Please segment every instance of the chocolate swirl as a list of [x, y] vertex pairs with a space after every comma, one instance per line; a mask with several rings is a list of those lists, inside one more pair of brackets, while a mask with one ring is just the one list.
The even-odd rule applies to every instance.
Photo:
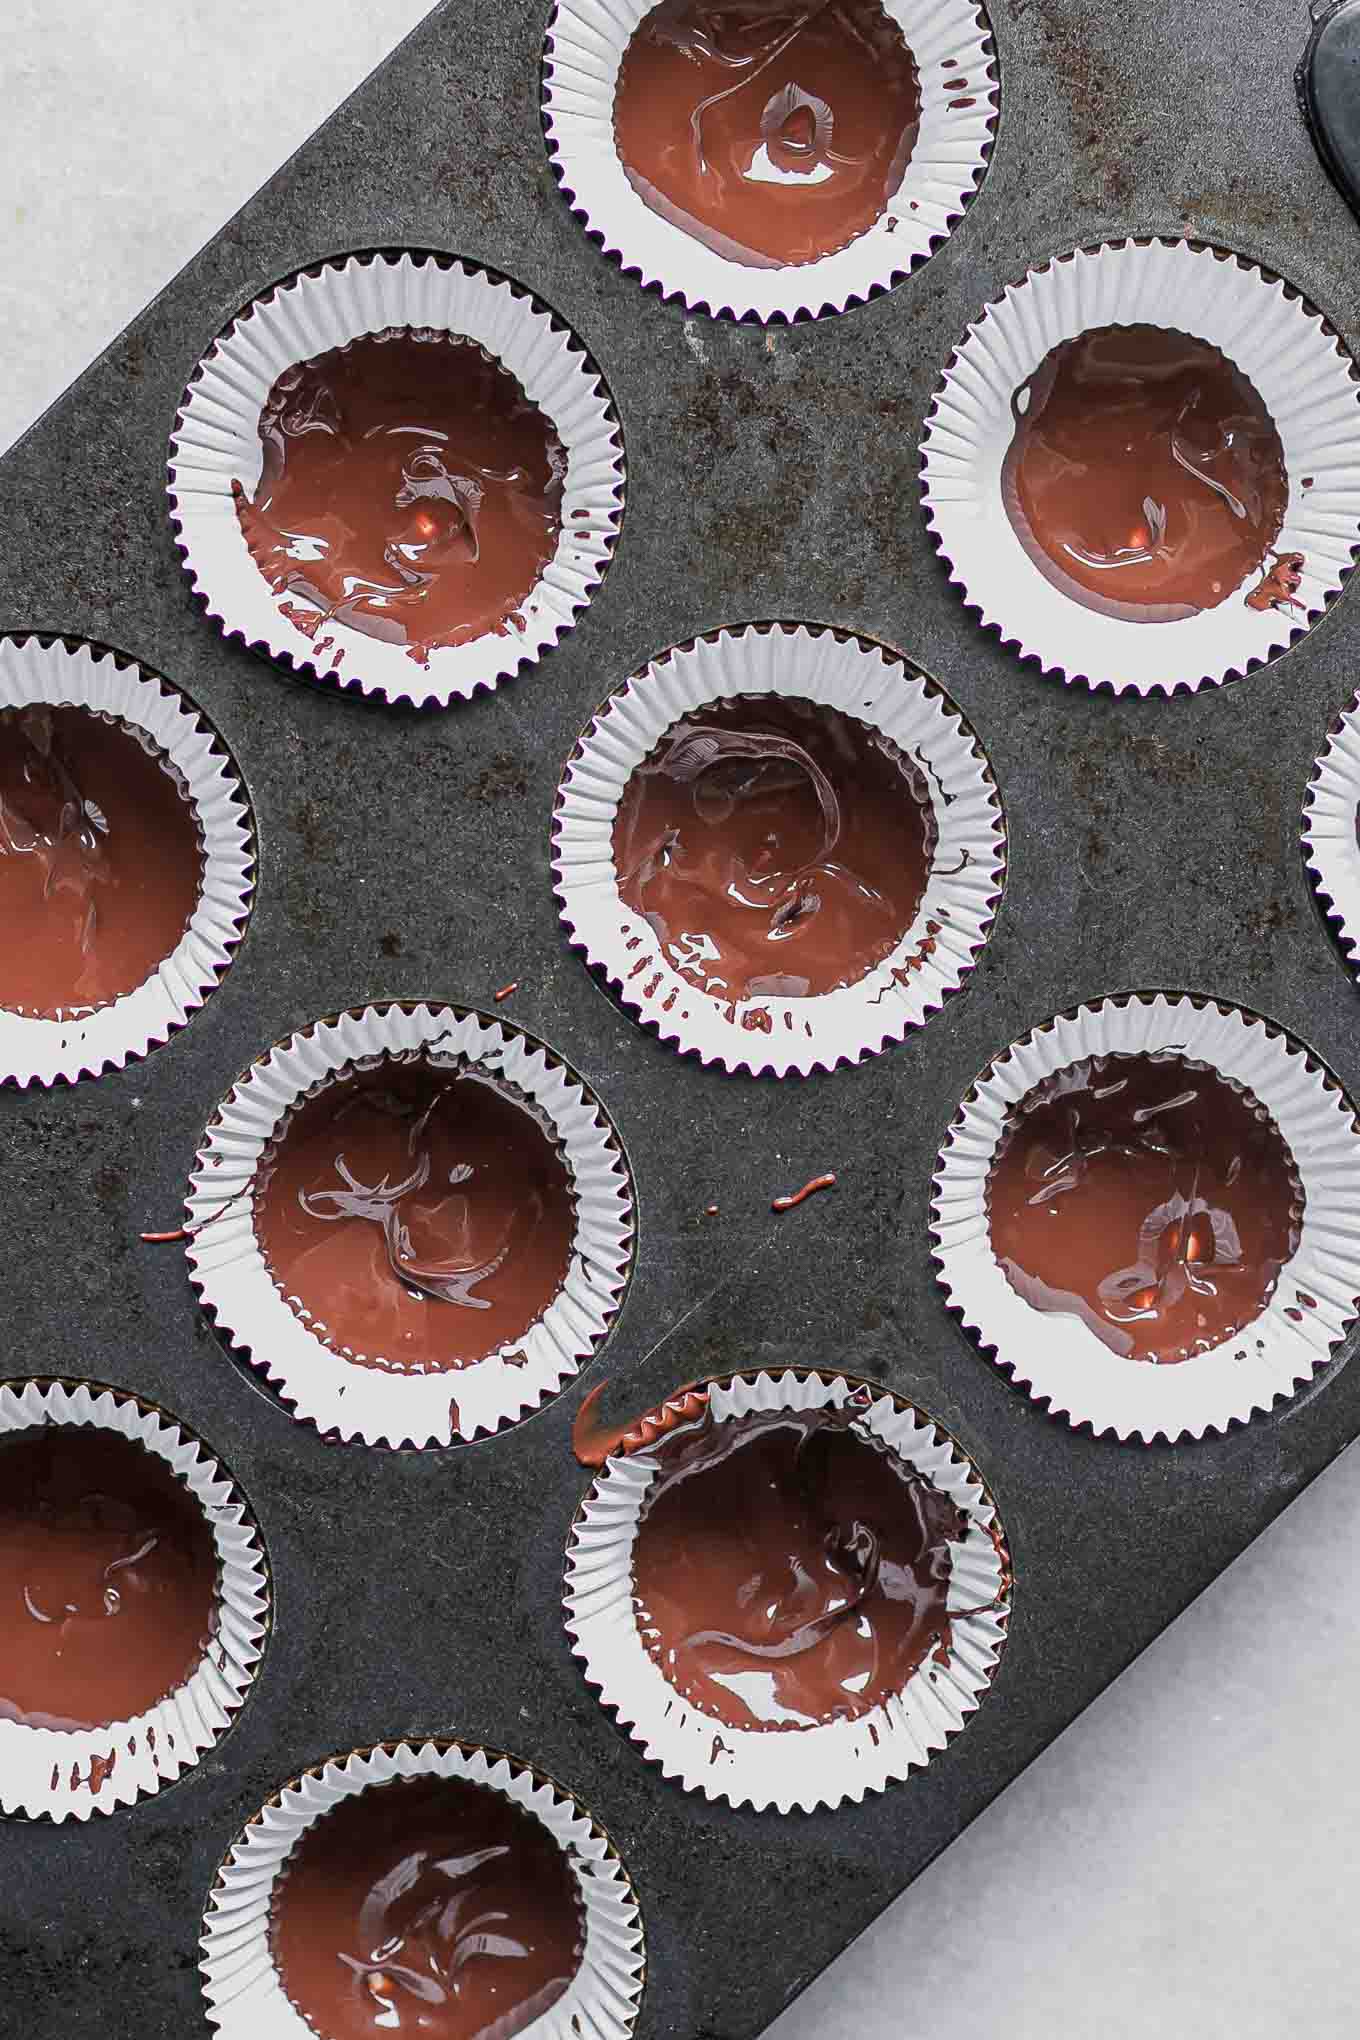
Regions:
[[506, 370], [473, 342], [431, 330], [392, 329], [363, 337], [285, 370], [271, 391], [260, 420], [264, 467], [253, 497], [233, 483], [238, 520], [249, 550], [294, 624], [323, 644], [325, 625], [335, 622], [408, 648], [415, 659], [428, 664], [430, 650], [505, 629], [554, 553], [560, 529], [565, 454], [550, 423]]
[[849, 244], [878, 220], [900, 184], [919, 132], [920, 92], [915, 63], [900, 31], [876, 0], [815, 0], [808, 6], [781, 0], [741, 0], [717, 7], [700, 0], [664, 0], [642, 20], [623, 55], [614, 102], [615, 141], [626, 176], [649, 208], [731, 261], [757, 267], [785, 267], [814, 261]]

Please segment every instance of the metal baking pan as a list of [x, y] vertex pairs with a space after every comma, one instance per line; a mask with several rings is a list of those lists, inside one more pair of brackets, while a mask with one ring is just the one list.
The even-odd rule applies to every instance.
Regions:
[[[1354, 223], [1313, 151], [1292, 94], [1306, 24], [1296, 0], [1208, 9], [1140, 0], [1136, 20], [1098, 0], [995, 0], [1003, 111], [992, 170], [961, 228], [915, 278], [846, 317], [768, 331], [683, 316], [620, 275], [571, 220], [547, 164], [538, 109], [545, 0], [441, 6], [0, 463], [0, 623], [108, 641], [177, 680], [222, 730], [250, 787], [261, 837], [258, 903], [238, 961], [193, 1024], [145, 1063], [70, 1090], [0, 1094], [5, 1213], [0, 1290], [10, 1372], [79, 1373], [132, 1388], [187, 1421], [227, 1463], [257, 1511], [274, 1569], [276, 1627], [259, 1681], [237, 1724], [198, 1769], [150, 1802], [83, 1825], [0, 1824], [0, 2033], [24, 2040], [174, 2040], [204, 2030], [195, 1941], [215, 1867], [241, 1824], [277, 1785], [327, 1753], [403, 1733], [449, 1732], [521, 1754], [566, 1783], [611, 1831], [638, 1886], [648, 1934], [645, 2040], [749, 2040], [1360, 1431], [1360, 1373], [1341, 1357], [1293, 1402], [1224, 1438], [1178, 1448], [1122, 1448], [1053, 1423], [973, 1348], [943, 1307], [927, 1248], [929, 1177], [957, 1101], [995, 1051], [1054, 1012], [1107, 992], [1166, 985], [1233, 998], [1295, 1032], [1360, 1094], [1355, 991], [1310, 896], [1298, 842], [1310, 766], [1360, 670], [1360, 607], [1352, 591], [1295, 652], [1244, 680], [1176, 700], [1118, 701], [1040, 679], [979, 632], [948, 585], [919, 511], [917, 439], [933, 387], [966, 322], [1009, 281], [1059, 249], [1114, 233], [1189, 233], [1236, 247], [1293, 281], [1354, 341], [1360, 322]], [[630, 493], [617, 559], [579, 627], [532, 673], [447, 714], [385, 714], [304, 686], [221, 640], [189, 596], [164, 510], [165, 448], [184, 380], [207, 341], [265, 283], [345, 250], [406, 245], [464, 253], [533, 287], [593, 349], [623, 420]], [[565, 945], [549, 883], [549, 824], [560, 767], [601, 696], [657, 650], [719, 624], [775, 616], [821, 619], [897, 643], [953, 693], [987, 749], [1009, 816], [1010, 876], [996, 929], [969, 988], [896, 1052], [808, 1082], [730, 1079], [677, 1056], [624, 1015]], [[433, 995], [481, 1006], [511, 977], [522, 987], [505, 1009], [583, 1072], [617, 1120], [640, 1190], [640, 1263], [615, 1335], [583, 1381], [516, 1430], [460, 1450], [400, 1454], [326, 1445], [237, 1366], [195, 1309], [180, 1251], [140, 1245], [142, 1228], [174, 1226], [199, 1134], [239, 1071], [290, 1028], [366, 998]], [[605, 1371], [620, 1414], [705, 1371], [827, 1361], [906, 1392], [953, 1432], [992, 1482], [1016, 1558], [1014, 1631], [995, 1687], [963, 1735], [904, 1787], [812, 1818], [732, 1813], [665, 1784], [596, 1705], [567, 1649], [560, 1607], [563, 1541], [587, 1481], [568, 1445], [579, 1395]], [[828, 1168], [841, 1187], [775, 1219], [768, 1198]]]

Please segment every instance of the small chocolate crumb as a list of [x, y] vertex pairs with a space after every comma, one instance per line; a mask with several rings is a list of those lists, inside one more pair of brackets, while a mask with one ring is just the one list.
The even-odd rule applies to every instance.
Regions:
[[796, 1192], [788, 1195], [778, 1196], [772, 1200], [771, 1209], [778, 1214], [795, 1208], [812, 1195], [822, 1190], [835, 1187], [838, 1179], [834, 1172], [828, 1172], [811, 1179]]
[[1248, 607], [1256, 611], [1295, 609], [1302, 610], [1305, 606], [1296, 598], [1306, 563], [1303, 553], [1272, 553], [1273, 564], [1266, 569], [1260, 582], [1245, 598]]

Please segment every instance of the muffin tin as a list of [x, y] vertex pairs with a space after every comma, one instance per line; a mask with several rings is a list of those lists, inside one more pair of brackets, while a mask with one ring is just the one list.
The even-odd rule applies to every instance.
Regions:
[[[1353, 590], [1286, 657], [1220, 689], [1149, 702], [1066, 688], [1023, 667], [967, 615], [937, 558], [920, 505], [919, 437], [957, 338], [1009, 282], [1071, 247], [1139, 233], [1211, 240], [1287, 277], [1353, 347], [1360, 332], [1352, 223], [1294, 111], [1290, 69], [1304, 30], [1296, 0], [1262, 0], [1249, 20], [1147, 0], [1136, 37], [1100, 0], [995, 0], [1001, 122], [984, 186], [947, 243], [897, 289], [843, 316], [771, 328], [686, 314], [610, 264], [571, 215], [550, 169], [539, 108], [546, 4], [491, 0], [481, 9], [441, 7], [0, 464], [0, 624], [109, 643], [167, 677], [206, 712], [242, 772], [259, 833], [252, 923], [214, 998], [150, 1060], [72, 1088], [0, 1093], [7, 1218], [0, 1287], [13, 1373], [107, 1380], [168, 1412], [227, 1465], [260, 1526], [273, 1584], [273, 1631], [236, 1724], [185, 1778], [135, 1807], [86, 1823], [0, 1822], [5, 1992], [34, 2040], [174, 2040], [205, 2030], [196, 1941], [222, 1856], [270, 1794], [332, 1754], [400, 1738], [455, 1738], [524, 1760], [571, 1792], [616, 1843], [646, 1924], [645, 2040], [749, 2040], [1360, 1430], [1351, 1343], [1294, 1398], [1224, 1435], [1174, 1447], [1118, 1444], [1060, 1424], [1004, 1379], [950, 1318], [930, 1255], [931, 1174], [959, 1102], [993, 1057], [1058, 1011], [1148, 986], [1207, 993], [1273, 1020], [1360, 1094], [1354, 984], [1315, 904], [1300, 845], [1312, 765], [1355, 687], [1360, 618]], [[599, 366], [623, 428], [628, 506], [611, 569], [570, 635], [535, 667], [444, 714], [381, 711], [305, 685], [220, 638], [183, 580], [166, 505], [166, 450], [187, 375], [239, 308], [275, 279], [337, 255], [435, 247], [512, 277], [562, 317]], [[775, 1082], [706, 1069], [641, 1029], [570, 948], [551, 889], [551, 826], [562, 768], [607, 694], [665, 650], [720, 627], [775, 618], [833, 625], [897, 647], [957, 702], [990, 762], [1006, 812], [1009, 867], [995, 927], [966, 988], [900, 1045], [856, 1068]], [[569, 1425], [583, 1393], [607, 1376], [606, 1418], [629, 1415], [696, 1375], [823, 1367], [878, 1381], [940, 1423], [989, 1483], [1015, 1560], [1015, 1615], [998, 1675], [964, 1734], [905, 1782], [828, 1812], [759, 1815], [688, 1795], [642, 1759], [585, 1685], [563, 1622], [564, 1547], [590, 1478], [571, 1458]], [[617, 1125], [638, 1189], [637, 1267], [609, 1342], [576, 1382], [511, 1432], [461, 1447], [412, 1453], [326, 1443], [235, 1359], [195, 1306], [182, 1247], [142, 1245], [140, 1232], [175, 1228], [202, 1134], [239, 1073], [294, 1029], [379, 999], [451, 1001], [521, 1024], [580, 1073]], [[779, 1216], [769, 1201], [829, 1168], [839, 1186]]]

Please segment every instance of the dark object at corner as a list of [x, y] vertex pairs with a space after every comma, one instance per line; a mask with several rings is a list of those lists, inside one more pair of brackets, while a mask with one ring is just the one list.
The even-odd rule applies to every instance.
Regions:
[[1295, 77], [1300, 107], [1325, 168], [1355, 214], [1360, 218], [1360, 0], [1313, 0], [1314, 25]]

